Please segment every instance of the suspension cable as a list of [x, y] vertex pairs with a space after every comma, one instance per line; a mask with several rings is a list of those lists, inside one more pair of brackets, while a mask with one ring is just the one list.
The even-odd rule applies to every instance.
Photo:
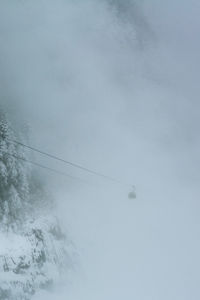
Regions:
[[23, 143], [13, 139], [7, 138], [7, 140], [17, 145], [19, 145], [23, 147], [38, 153], [48, 157], [50, 158], [61, 162], [89, 173], [97, 176], [122, 185], [128, 186], [134, 188], [134, 185], [126, 183], [123, 182], [119, 180], [104, 174], [98, 172], [88, 168], [82, 166], [78, 164], [61, 158], [39, 149], [31, 146], [29, 146]]
[[64, 172], [51, 168], [39, 163], [35, 162], [32, 161], [27, 159], [20, 156], [14, 155], [16, 154], [11, 154], [5, 151], [2, 152], [9, 156], [14, 157], [14, 158], [25, 162], [29, 164], [34, 165], [38, 167], [52, 172], [66, 177], [70, 178], [74, 180], [78, 180], [84, 183], [89, 185], [93, 185], [93, 184], [79, 177], [73, 176]]

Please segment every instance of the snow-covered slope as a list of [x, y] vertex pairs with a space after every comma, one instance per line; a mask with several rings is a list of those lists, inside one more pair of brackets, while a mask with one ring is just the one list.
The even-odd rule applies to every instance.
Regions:
[[50, 288], [53, 284], [59, 280], [61, 276], [65, 274], [66, 270], [69, 272], [73, 269], [73, 246], [64, 236], [61, 231], [56, 218], [48, 218], [50, 217], [34, 220], [26, 224], [20, 234], [18, 234], [11, 232], [5, 233], [0, 233], [0, 299], [19, 300], [30, 299], [36, 290]]
[[[26, 153], [24, 147], [12, 141], [17, 139], [24, 142], [24, 137], [23, 130], [17, 127], [10, 119], [7, 114], [0, 110], [0, 300], [28, 300], [37, 290], [50, 288], [65, 273], [70, 271], [73, 265], [72, 261], [73, 249], [72, 245], [63, 233], [56, 218], [52, 217], [49, 213], [50, 200], [45, 193], [39, 171], [34, 170], [30, 164], [27, 164], [27, 160], [30, 153]], [[48, 217], [43, 217], [48, 214]]]

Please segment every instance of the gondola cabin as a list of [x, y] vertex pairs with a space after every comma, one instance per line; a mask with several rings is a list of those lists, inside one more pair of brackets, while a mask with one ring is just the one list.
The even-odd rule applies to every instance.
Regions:
[[136, 192], [135, 191], [131, 191], [128, 195], [128, 198], [131, 200], [136, 199]]

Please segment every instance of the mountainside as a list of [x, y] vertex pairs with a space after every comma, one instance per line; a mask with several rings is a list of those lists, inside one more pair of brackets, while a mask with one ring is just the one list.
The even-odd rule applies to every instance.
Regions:
[[[42, 184], [39, 184], [39, 179], [36, 180], [36, 175], [26, 161], [28, 157], [23, 148], [13, 142], [16, 138], [16, 134], [12, 129], [12, 125], [7, 119], [6, 115], [2, 113], [0, 116], [0, 224], [1, 228], [0, 235], [0, 300], [28, 300], [39, 289], [49, 289], [57, 282], [62, 275], [67, 275], [73, 267], [73, 247], [71, 243], [62, 231], [56, 218], [51, 216], [46, 217], [45, 209], [38, 205], [39, 201], [44, 201], [44, 199], [35, 199], [42, 194]], [[23, 135], [17, 137], [23, 140]], [[49, 201], [45, 200], [47, 205]]]
[[71, 243], [66, 241], [66, 237], [64, 237], [56, 220], [52, 218], [41, 218], [26, 224], [25, 223], [24, 230], [19, 233], [1, 233], [0, 235], [3, 247], [0, 247], [0, 299], [14, 299], [12, 300], [30, 299], [33, 294], [39, 289], [50, 289], [60, 278], [64, 274], [66, 270], [70, 271], [73, 267], [72, 261], [73, 247]]

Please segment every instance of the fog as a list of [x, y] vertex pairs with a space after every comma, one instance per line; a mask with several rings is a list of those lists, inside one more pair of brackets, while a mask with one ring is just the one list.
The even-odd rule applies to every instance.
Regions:
[[200, 5], [197, 1], [170, 1], [166, 3], [156, 0], [120, 1], [58, 0], [13, 1], [0, 0], [0, 69], [2, 105], [6, 105], [30, 125], [30, 144], [51, 153], [136, 186], [137, 200], [128, 200], [129, 187], [119, 186], [77, 170], [37, 156], [37, 160], [88, 181], [91, 185], [85, 185], [79, 181], [69, 180], [44, 172], [49, 189], [57, 201], [57, 211], [62, 225], [69, 234], [77, 249], [78, 261], [70, 282], [58, 285], [55, 291], [34, 296], [36, 300], [43, 299], [97, 300], [102, 299], [172, 300], [198, 299], [200, 295], [198, 278], [200, 265], [199, 254], [200, 249], [199, 234], [200, 229], [199, 214], [199, 135], [199, 65], [200, 41], [198, 36]]

